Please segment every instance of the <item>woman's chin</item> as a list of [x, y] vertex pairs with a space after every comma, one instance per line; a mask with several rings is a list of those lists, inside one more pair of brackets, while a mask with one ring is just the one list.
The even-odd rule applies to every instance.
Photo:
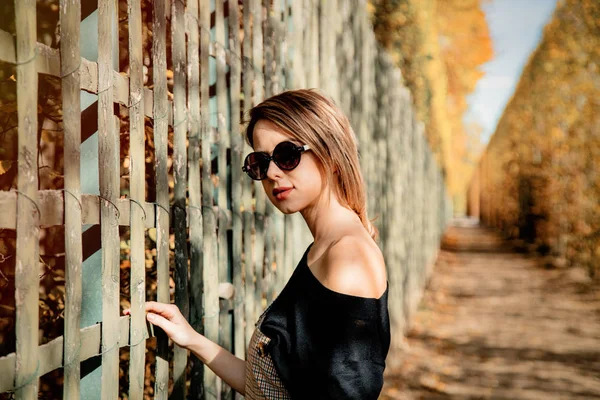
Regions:
[[299, 211], [299, 209], [298, 208], [288, 204], [275, 204], [276, 208], [284, 214], [289, 215], [289, 214], [293, 214]]

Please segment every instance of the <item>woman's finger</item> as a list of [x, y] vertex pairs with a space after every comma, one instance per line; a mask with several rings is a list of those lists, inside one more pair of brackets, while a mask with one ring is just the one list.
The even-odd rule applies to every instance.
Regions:
[[160, 315], [149, 312], [147, 315], [147, 318], [150, 323], [159, 327], [164, 330], [166, 334], [170, 337], [172, 336], [175, 330], [175, 325], [171, 322], [165, 318]]
[[145, 303], [145, 308], [147, 312], [152, 312], [156, 314], [159, 314], [168, 319], [172, 319], [175, 315], [172, 305], [164, 303], [154, 302], [155, 301], [150, 301]]

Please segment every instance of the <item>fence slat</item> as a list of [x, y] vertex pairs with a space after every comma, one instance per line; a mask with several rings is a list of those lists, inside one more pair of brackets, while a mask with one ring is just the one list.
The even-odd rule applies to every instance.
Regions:
[[[243, 228], [243, 238], [244, 268], [245, 276], [244, 280], [245, 314], [246, 323], [245, 336], [245, 343], [248, 344], [254, 331], [254, 326], [256, 317], [254, 304], [255, 282], [255, 273], [253, 248], [253, 235], [255, 222], [252, 207], [252, 193], [254, 185], [250, 179], [244, 173], [242, 186]], [[252, 104], [252, 87], [254, 74], [252, 54], [252, 39], [251, 20], [252, 16], [251, 4], [251, 0], [243, 0], [243, 19], [244, 35], [242, 44], [243, 56], [246, 61], [243, 65], [243, 87], [244, 99], [243, 106], [244, 118], [248, 118], [248, 114]], [[251, 149], [244, 138], [243, 145], [243, 150], [244, 154], [250, 153]]]
[[[255, 271], [256, 281], [254, 302], [257, 316], [261, 314], [265, 306], [263, 303], [264, 281], [265, 227], [266, 196], [260, 183], [254, 182], [255, 187], [254, 190], [256, 202], [255, 205], [255, 242], [254, 246], [255, 252]], [[258, 72], [254, 77], [254, 93], [253, 104], [255, 105], [263, 101], [264, 93], [263, 58], [263, 33], [262, 5], [260, 0], [252, 0], [253, 24], [252, 47], [254, 69]]]
[[[230, 91], [231, 113], [231, 196], [232, 252], [233, 284], [235, 288], [233, 313], [234, 321], [234, 339], [233, 346], [235, 355], [241, 359], [245, 358], [244, 313], [244, 304], [245, 292], [243, 284], [242, 257], [242, 212], [241, 208], [242, 188], [242, 147], [243, 143], [240, 128], [240, 102], [241, 80], [241, 66], [238, 58], [232, 58], [230, 64]], [[237, 1], [228, 1], [229, 22], [228, 20], [230, 50], [236, 54], [240, 54], [239, 30], [240, 26], [238, 6]], [[235, 398], [241, 398], [238, 392]]]
[[[187, 0], [187, 24], [188, 46], [187, 50], [188, 56], [188, 107], [190, 120], [189, 131], [188, 163], [189, 169], [188, 181], [190, 212], [190, 219], [194, 221], [190, 226], [190, 285], [193, 289], [190, 293], [190, 322], [197, 331], [202, 331], [202, 294], [204, 290], [202, 257], [202, 225], [200, 171], [201, 110], [200, 105], [200, 70], [199, 49], [198, 0]], [[198, 359], [192, 355], [192, 398], [198, 398], [204, 367]], [[202, 81], [208, 78], [203, 76]]]
[[[284, 0], [286, 10], [284, 19], [286, 34], [286, 41], [288, 52], [286, 59], [286, 85], [291, 89], [297, 88], [299, 83], [299, 70], [301, 59], [298, 45], [301, 40], [302, 36], [299, 32], [298, 22], [300, 21], [300, 16], [298, 10], [300, 8], [297, 1], [292, 1]], [[291, 271], [293, 267], [295, 249], [298, 245], [294, 232], [294, 224], [297, 216], [287, 214], [284, 217], [284, 242], [283, 263], [285, 270], [285, 278], [291, 275]]]
[[[266, 196], [264, 193], [264, 189], [260, 188], [265, 200], [264, 233], [265, 248], [264, 263], [264, 274], [263, 289], [266, 293], [266, 303], [269, 304], [274, 293], [274, 272], [272, 267], [274, 259], [274, 221], [275, 207], [270, 201], [266, 201]], [[275, 44], [273, 39], [273, 9], [271, 6], [271, 0], [262, 0], [262, 6], [266, 12], [266, 17], [263, 21], [263, 38], [265, 89], [265, 98], [270, 97], [274, 94], [273, 87], [276, 81], [274, 65], [274, 48]]]
[[130, 123], [130, 181], [131, 221], [130, 225], [131, 259], [130, 282], [131, 311], [130, 354], [129, 377], [129, 398], [134, 400], [143, 398], [145, 363], [145, 344], [144, 329], [146, 320], [144, 306], [146, 289], [145, 284], [145, 226], [144, 221], [146, 217], [141, 206], [145, 199], [145, 151], [144, 147], [145, 129], [143, 106], [142, 24], [140, 0], [128, 0], [130, 91], [129, 117]]
[[37, 372], [39, 368], [38, 351], [38, 304], [39, 294], [37, 277], [39, 272], [39, 214], [37, 206], [38, 173], [37, 130], [37, 104], [38, 78], [34, 61], [36, 44], [36, 2], [32, 0], [15, 0], [16, 30], [16, 59], [18, 122], [18, 187], [19, 193], [17, 201], [17, 242], [15, 276], [16, 332], [16, 373], [15, 382], [17, 399], [28, 399], [37, 398], [38, 390]]
[[[283, 57], [287, 56], [286, 51], [287, 47], [285, 34], [286, 20], [285, 14], [283, 14], [283, 22], [281, 22], [282, 14], [285, 10], [285, 6], [286, 0], [275, 1], [273, 23], [275, 27], [274, 36], [274, 41], [275, 77], [276, 79], [273, 85], [273, 93], [279, 93], [282, 89], [286, 89], [281, 83], [288, 84], [284, 80], [284, 66]], [[285, 232], [284, 230], [285, 222], [283, 213], [276, 211], [274, 218], [274, 250], [275, 254], [273, 260], [276, 265], [276, 270], [272, 284], [274, 292], [270, 297], [274, 299], [281, 290], [284, 283], [283, 279], [286, 275], [285, 271], [284, 262], [285, 257], [284, 238]]]
[[[175, 267], [174, 275], [175, 285], [175, 302], [185, 318], [189, 320], [188, 263], [186, 218], [187, 176], [187, 153], [186, 149], [188, 118], [186, 106], [186, 49], [185, 26], [185, 4], [181, 1], [172, 1], [171, 28], [172, 58], [174, 73], [173, 98], [174, 132], [173, 165], [174, 184], [173, 227], [175, 238], [175, 251], [174, 255]], [[173, 357], [173, 371], [174, 387], [172, 393], [173, 398], [186, 398], [186, 381], [187, 351], [175, 345]]]
[[113, 115], [113, 64], [112, 49], [114, 20], [116, 13], [113, 0], [99, 0], [98, 21], [99, 36], [98, 53], [98, 67], [99, 81], [98, 110], [99, 186], [100, 194], [103, 198], [100, 202], [102, 264], [102, 347], [102, 362], [101, 395], [103, 399], [113, 399], [119, 396], [119, 387], [115, 383], [119, 378], [119, 331], [118, 327], [120, 291], [120, 259], [118, 210], [113, 207], [119, 197], [119, 127], [120, 123], [117, 117]]
[[[168, 116], [166, 51], [166, 18], [167, 0], [154, 0], [153, 5], [153, 46], [152, 50], [153, 62], [153, 100], [154, 104], [153, 117], [153, 129], [155, 148], [156, 200], [157, 205], [156, 212], [156, 241], [157, 259], [156, 263], [157, 273], [157, 302], [170, 303], [169, 286], [169, 197], [167, 160], [168, 156], [168, 129], [167, 120]], [[167, 399], [168, 395], [169, 371], [169, 357], [168, 338], [162, 331], [157, 337], [154, 397], [158, 399]]]
[[291, 1], [291, 12], [293, 35], [292, 44], [294, 51], [293, 50], [292, 73], [292, 79], [293, 83], [292, 87], [297, 88], [302, 88], [306, 86], [306, 81], [304, 71], [304, 44], [303, 29], [304, 23], [303, 14], [304, 10], [303, 5], [303, 1]]
[[[201, 78], [200, 85], [201, 117], [200, 121], [202, 146], [202, 185], [203, 243], [203, 256], [202, 263], [203, 267], [204, 303], [203, 313], [201, 314], [205, 336], [215, 342], [219, 343], [219, 327], [218, 270], [218, 253], [216, 235], [217, 221], [214, 209], [214, 202], [211, 160], [212, 160], [212, 143], [209, 113], [209, 51], [211, 19], [211, 13], [210, 0], [200, 0], [200, 74]], [[201, 373], [203, 369], [204, 390], [207, 398], [217, 398], [217, 376], [209, 368], [198, 361], [194, 366], [192, 381], [192, 386], [199, 388], [201, 384]]]
[[[228, 257], [229, 249], [227, 225], [229, 225], [226, 215], [223, 211], [228, 209], [228, 186], [229, 181], [227, 155], [230, 144], [230, 137], [227, 124], [227, 106], [226, 67], [226, 51], [224, 47], [226, 40], [223, 0], [215, 2], [215, 40], [214, 44], [216, 69], [216, 95], [217, 137], [216, 142], [217, 148], [218, 178], [218, 195], [217, 199], [218, 211], [218, 267], [219, 282], [231, 282]], [[228, 307], [229, 301], [224, 299], [220, 302], [219, 325], [219, 345], [232, 352], [232, 324]], [[221, 387], [221, 399], [232, 399], [232, 388], [220, 379], [219, 383]]]
[[82, 208], [80, 198], [80, 165], [81, 119], [79, 69], [80, 55], [80, 23], [81, 7], [79, 2], [60, 0], [61, 58], [61, 85], [63, 108], [64, 150], [64, 192], [69, 195], [64, 196], [65, 223], [65, 295], [64, 348], [64, 376], [63, 399], [80, 398], [80, 364], [77, 359], [80, 343], [80, 323], [82, 288], [81, 274], [82, 270]]

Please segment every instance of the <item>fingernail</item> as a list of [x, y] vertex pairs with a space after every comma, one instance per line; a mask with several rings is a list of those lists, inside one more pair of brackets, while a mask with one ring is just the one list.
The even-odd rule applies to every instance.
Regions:
[[147, 313], [147, 318], [150, 320], [154, 320], [155, 317], [154, 314], [149, 313], [148, 315]]

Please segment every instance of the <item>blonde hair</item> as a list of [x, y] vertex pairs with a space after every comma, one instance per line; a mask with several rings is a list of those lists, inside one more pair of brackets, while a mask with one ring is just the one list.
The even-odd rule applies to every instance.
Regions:
[[303, 144], [308, 144], [324, 169], [321, 173], [342, 205], [356, 212], [365, 228], [374, 240], [378, 237], [378, 231], [367, 217], [365, 185], [360, 166], [357, 139], [348, 119], [333, 101], [315, 89], [298, 89], [285, 91], [264, 100], [249, 110], [249, 121], [246, 131], [246, 141], [253, 148], [253, 129], [258, 120], [265, 119], [275, 124], [290, 136]]

